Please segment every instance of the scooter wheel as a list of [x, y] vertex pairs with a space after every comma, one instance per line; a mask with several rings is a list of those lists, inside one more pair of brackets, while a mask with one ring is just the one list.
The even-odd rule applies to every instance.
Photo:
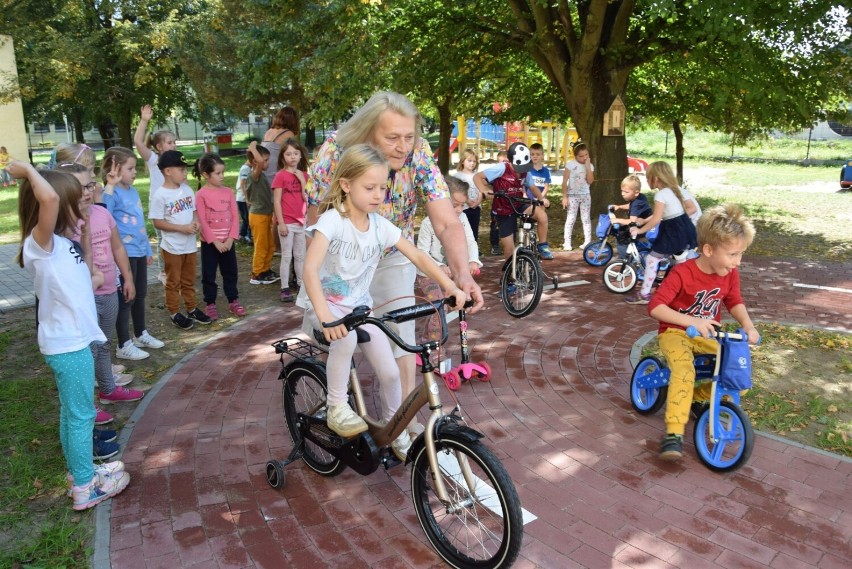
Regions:
[[461, 378], [457, 371], [454, 369], [449, 372], [442, 375], [448, 388], [453, 391], [458, 390], [461, 385]]
[[266, 473], [267, 481], [272, 488], [278, 489], [283, 488], [286, 479], [286, 475], [284, 471], [283, 466], [278, 460], [269, 460], [266, 465]]
[[478, 365], [485, 370], [485, 373], [477, 372], [476, 376], [479, 381], [486, 382], [491, 380], [491, 369], [488, 363], [482, 362]]

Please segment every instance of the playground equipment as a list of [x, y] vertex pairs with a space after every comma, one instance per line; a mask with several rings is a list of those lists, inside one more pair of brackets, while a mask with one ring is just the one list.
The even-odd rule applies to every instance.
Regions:
[[522, 142], [528, 146], [534, 143], [540, 143], [544, 147], [545, 163], [548, 167], [561, 168], [573, 158], [572, 145], [579, 138], [576, 129], [556, 122], [513, 122], [496, 124], [486, 119], [476, 120], [459, 116], [454, 124], [450, 148], [451, 153], [470, 148], [476, 152], [480, 159], [494, 159], [498, 151], [507, 149], [513, 142]]
[[841, 170], [840, 177], [840, 187], [841, 191], [846, 190], [852, 189], [852, 158], [845, 163]]

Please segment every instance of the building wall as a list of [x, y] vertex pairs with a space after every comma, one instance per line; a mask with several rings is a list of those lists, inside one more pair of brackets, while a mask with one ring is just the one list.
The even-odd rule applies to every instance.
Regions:
[[[10, 103], [0, 106], [0, 146], [5, 146], [12, 157], [28, 160], [28, 144], [25, 127], [22, 105], [20, 99], [16, 99]], [[0, 34], [0, 71], [13, 77], [17, 80], [17, 69], [12, 37]]]

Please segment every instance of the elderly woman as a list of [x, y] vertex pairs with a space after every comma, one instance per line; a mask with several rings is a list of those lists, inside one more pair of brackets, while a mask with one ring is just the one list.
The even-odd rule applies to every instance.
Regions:
[[[454, 281], [475, 303], [472, 313], [483, 305], [481, 290], [470, 275], [464, 231], [453, 209], [445, 180], [433, 159], [428, 143], [419, 136], [421, 117], [417, 108], [405, 96], [391, 92], [380, 92], [375, 94], [318, 149], [310, 169], [307, 184], [308, 203], [307, 224], [312, 225], [317, 219], [317, 206], [330, 188], [332, 176], [343, 151], [350, 146], [361, 143], [370, 143], [383, 154], [390, 168], [388, 191], [379, 213], [399, 227], [405, 237], [413, 242], [413, 226], [419, 195], [424, 198], [427, 212], [439, 241], [443, 244]], [[384, 312], [412, 304], [416, 269], [406, 257], [394, 249], [386, 251], [375, 274], [370, 290], [375, 306]], [[400, 369], [403, 398], [414, 389], [415, 357], [394, 347], [394, 354]], [[409, 344], [415, 344], [414, 321], [400, 325], [401, 336]], [[410, 430], [417, 434], [423, 429], [419, 424], [412, 424]], [[408, 298], [384, 304], [400, 297]]]

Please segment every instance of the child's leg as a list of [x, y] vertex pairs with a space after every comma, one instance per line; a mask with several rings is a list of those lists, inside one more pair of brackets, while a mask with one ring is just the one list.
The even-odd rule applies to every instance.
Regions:
[[668, 390], [665, 413], [666, 433], [671, 434], [683, 435], [688, 418], [695, 388], [695, 380], [694, 355], [704, 353], [716, 353], [716, 342], [701, 337], [690, 339], [683, 330], [669, 329], [658, 337], [660, 348], [665, 357], [671, 372]]
[[398, 409], [401, 403], [401, 382], [399, 368], [395, 363], [390, 343], [387, 337], [378, 327], [369, 324], [360, 327], [370, 334], [371, 341], [360, 345], [361, 350], [380, 382], [380, 398], [382, 406], [382, 419], [386, 421], [390, 420]]
[[94, 476], [92, 457], [92, 434], [94, 427], [95, 411], [94, 396], [94, 363], [91, 350], [87, 347], [74, 352], [45, 356], [46, 361], [54, 373], [60, 401], [60, 440], [68, 468], [76, 483], [81, 485], [89, 482]]
[[302, 279], [303, 275], [306, 252], [306, 237], [304, 227], [297, 224], [291, 224], [290, 230], [294, 237], [293, 248], [294, 267], [296, 278], [297, 286], [301, 288], [303, 283]]
[[497, 222], [496, 215], [492, 213], [491, 215], [489, 239], [491, 247], [494, 248], [500, 246], [499, 233]]
[[267, 269], [263, 269], [263, 263], [266, 256], [266, 249], [269, 248], [269, 243], [265, 240], [268, 232], [263, 230], [268, 227], [268, 216], [249, 213], [249, 222], [254, 241], [254, 245], [252, 264], [252, 275], [259, 275]]
[[218, 260], [219, 264], [219, 269], [222, 275], [223, 281], [223, 287], [225, 295], [229, 303], [237, 300], [239, 296], [237, 287], [238, 277], [238, 268], [235, 245], [232, 245], [231, 249], [225, 253], [219, 254]]
[[196, 271], [196, 262], [197, 252], [181, 255], [180, 291], [187, 313], [192, 312], [197, 306], [196, 292], [194, 286]]
[[220, 253], [212, 243], [201, 242], [201, 279], [204, 304], [210, 304], [216, 302], [218, 288], [216, 281], [216, 270], [220, 263]]
[[249, 231], [248, 210], [248, 205], [244, 202], [235, 202], [237, 203], [240, 219], [240, 224], [239, 235], [240, 239], [246, 238], [250, 235]]
[[591, 208], [591, 198], [590, 194], [585, 194], [577, 197], [579, 198], [580, 213], [583, 226], [584, 238], [584, 243], [589, 244], [592, 240], [592, 232], [590, 212]]
[[101, 393], [108, 394], [112, 393], [116, 387], [111, 362], [111, 353], [112, 345], [111, 341], [112, 331], [115, 327], [118, 313], [119, 300], [117, 291], [116, 293], [95, 296], [99, 327], [107, 339], [103, 344], [94, 342], [90, 345], [94, 361], [94, 371], [98, 387]]
[[130, 309], [131, 316], [133, 320], [134, 335], [138, 337], [146, 330], [145, 307], [145, 298], [147, 294], [147, 274], [148, 266], [146, 257], [138, 257], [135, 263], [131, 262], [131, 267], [134, 278], [134, 283], [136, 290], [136, 297]]
[[658, 271], [658, 267], [663, 258], [659, 254], [651, 251], [645, 258], [644, 279], [639, 293], [644, 296], [650, 295], [656, 275]]
[[175, 255], [163, 249], [162, 254], [165, 262], [166, 282], [164, 286], [165, 307], [170, 317], [179, 312], [180, 304], [181, 268], [181, 255]]
[[271, 264], [276, 247], [275, 246], [278, 241], [275, 237], [277, 231], [273, 228], [272, 221], [272, 216], [270, 215], [265, 216], [265, 232], [267, 247], [265, 254], [263, 265], [263, 271], [267, 271], [271, 270]]
[[[351, 359], [357, 344], [357, 337], [355, 331], [351, 331], [345, 338], [331, 342], [327, 362], [327, 380], [328, 394], [327, 401], [329, 408], [349, 402], [347, 396]], [[332, 311], [336, 318], [343, 315]]]
[[568, 205], [565, 224], [564, 227], [564, 236], [563, 247], [566, 249], [571, 249], [572, 236], [574, 225], [579, 207], [578, 196], [570, 194], [568, 196]]
[[549, 223], [547, 214], [543, 207], [536, 207], [534, 214], [534, 218], [537, 224], [537, 244], [547, 243], [548, 237], [548, 223]]
[[290, 272], [290, 266], [293, 254], [294, 235], [289, 223], [288, 226], [288, 233], [285, 237], [278, 234], [278, 238], [280, 242], [281, 254], [280, 270], [281, 280], [281, 289], [288, 288], [288, 276]]
[[463, 211], [465, 214], [469, 222], [475, 240], [478, 242], [478, 234], [479, 226], [481, 215], [481, 207], [476, 207], [474, 208], [468, 208]]
[[[118, 290], [119, 300], [118, 313], [116, 321], [116, 330], [119, 347], [123, 347], [130, 338], [129, 325], [132, 307], [135, 303], [135, 299], [125, 303], [123, 291], [124, 283], [124, 277], [120, 275], [120, 285]], [[141, 259], [145, 262], [145, 258], [129, 257], [129, 262], [131, 273], [135, 275], [137, 262]], [[136, 281], [134, 276], [134, 287]]]

